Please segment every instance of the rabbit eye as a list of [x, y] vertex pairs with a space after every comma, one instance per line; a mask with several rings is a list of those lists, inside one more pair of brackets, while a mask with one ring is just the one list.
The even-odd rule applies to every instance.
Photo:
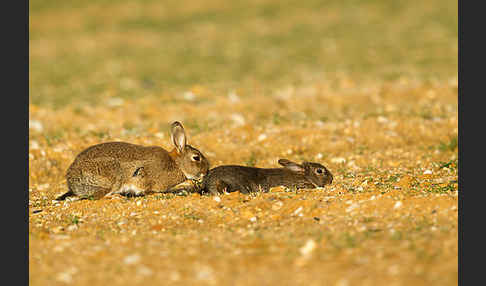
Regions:
[[195, 161], [200, 161], [200, 156], [198, 155], [196, 155], [191, 158]]
[[323, 170], [319, 168], [319, 169], [316, 170], [316, 171], [318, 174], [322, 174], [323, 172]]
[[143, 167], [140, 167], [136, 169], [133, 175], [133, 177], [135, 177], [141, 175], [141, 171], [143, 170]]

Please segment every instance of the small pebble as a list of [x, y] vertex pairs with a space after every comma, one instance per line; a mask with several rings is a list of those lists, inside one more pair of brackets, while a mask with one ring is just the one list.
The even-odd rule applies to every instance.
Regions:
[[346, 159], [341, 157], [334, 157], [336, 158], [332, 158], [330, 161], [333, 163], [338, 164], [345, 163], [346, 161]]
[[296, 209], [293, 213], [293, 215], [298, 215], [303, 209], [303, 208], [301, 205], [300, 207]]
[[353, 204], [347, 208], [346, 209], [345, 211], [348, 213], [354, 210], [359, 207], [359, 204], [357, 203], [355, 203]]
[[394, 206], [394, 209], [398, 209], [399, 208], [403, 205], [401, 201], [397, 201]]
[[229, 101], [233, 103], [239, 102], [240, 100], [239, 96], [237, 95], [235, 91], [231, 91], [230, 93], [229, 91], [228, 97]]
[[377, 117], [377, 122], [382, 123], [386, 123], [390, 121], [385, 117], [381, 116], [380, 116]]
[[145, 266], [142, 265], [137, 268], [137, 274], [141, 275], [142, 276], [149, 276], [153, 274], [153, 271], [149, 268]]
[[263, 134], [259, 135], [259, 136], [257, 140], [260, 142], [266, 139], [267, 137], [267, 135], [266, 134]]
[[276, 211], [280, 209], [283, 205], [283, 202], [280, 201], [276, 202], [276, 203], [272, 205], [272, 210]]
[[188, 101], [194, 101], [196, 99], [196, 95], [192, 92], [190, 91], [188, 91], [183, 94], [183, 98]]
[[115, 107], [122, 106], [124, 104], [124, 100], [122, 98], [112, 97], [114, 98], [109, 98], [107, 101], [107, 105], [111, 107]]
[[35, 150], [36, 150], [40, 149], [40, 146], [38, 142], [34, 140], [31, 140], [30, 143], [30, 149]]
[[43, 184], [37, 186], [37, 190], [41, 190], [40, 191], [48, 189], [50, 185], [47, 183]]
[[214, 271], [210, 266], [206, 265], [201, 265], [203, 266], [196, 267], [196, 279], [199, 280], [213, 280], [214, 278]]
[[78, 269], [74, 267], [69, 267], [63, 271], [58, 273], [56, 277], [56, 280], [60, 281], [58, 282], [63, 282], [68, 284], [73, 282], [73, 275], [77, 273], [78, 271]]
[[315, 241], [311, 239], [309, 239], [304, 246], [299, 249], [301, 250], [299, 250], [302, 255], [306, 256], [312, 253], [315, 249], [317, 245]]
[[31, 129], [38, 132], [42, 132], [43, 130], [43, 126], [41, 122], [37, 120], [29, 120], [29, 129]]
[[240, 114], [236, 113], [231, 115], [231, 119], [233, 122], [235, 126], [240, 126], [245, 125], [246, 121], [244, 117]]
[[128, 265], [132, 265], [137, 263], [140, 262], [141, 258], [142, 257], [138, 254], [134, 254], [132, 255], [126, 256], [123, 261], [124, 263]]
[[62, 233], [60, 232], [64, 231], [64, 227], [60, 226], [55, 226], [57, 227], [53, 227], [51, 230], [52, 232], [57, 234], [58, 233]]

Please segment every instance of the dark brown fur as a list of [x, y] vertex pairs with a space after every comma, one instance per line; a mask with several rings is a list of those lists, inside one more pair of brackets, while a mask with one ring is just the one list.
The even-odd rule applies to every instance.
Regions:
[[[230, 192], [239, 191], [243, 193], [248, 193], [260, 191], [268, 192], [270, 188], [278, 186], [284, 186], [289, 188], [302, 189], [310, 189], [324, 186], [332, 183], [333, 177], [329, 170], [320, 164], [309, 162], [304, 162], [300, 165], [285, 159], [280, 159], [279, 164], [284, 165], [284, 168], [261, 168], [233, 165], [227, 165], [219, 166], [210, 170], [203, 180], [201, 193], [218, 194], [224, 192]], [[322, 173], [317, 173], [318, 168]]]

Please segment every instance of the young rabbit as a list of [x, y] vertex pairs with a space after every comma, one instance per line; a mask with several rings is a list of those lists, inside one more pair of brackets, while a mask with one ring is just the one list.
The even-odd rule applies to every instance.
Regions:
[[225, 192], [233, 192], [238, 190], [243, 193], [257, 192], [258, 191], [268, 192], [270, 188], [278, 186], [284, 186], [290, 188], [302, 189], [307, 188], [309, 189], [321, 187], [332, 183], [333, 176], [328, 169], [319, 163], [305, 162], [298, 164], [286, 159], [281, 159], [277, 161], [284, 168], [261, 168], [233, 165], [227, 165], [219, 166], [210, 170], [203, 180], [199, 191], [203, 193], [217, 194]]
[[68, 188], [68, 192], [60, 196], [55, 200], [62, 200], [70, 196], [77, 196], [81, 198], [93, 198], [98, 199], [104, 196], [113, 194], [134, 195], [142, 195], [154, 192], [166, 192], [169, 188], [182, 182], [187, 179], [201, 179], [207, 172], [209, 168], [209, 162], [200, 151], [187, 144], [185, 132], [182, 124], [176, 121], [171, 126], [171, 138], [175, 148], [170, 152], [158, 146], [144, 146], [121, 142], [110, 142], [94, 145], [81, 152], [67, 170], [66, 177]]

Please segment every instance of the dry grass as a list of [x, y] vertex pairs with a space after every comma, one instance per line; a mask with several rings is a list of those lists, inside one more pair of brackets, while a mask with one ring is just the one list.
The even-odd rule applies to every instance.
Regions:
[[[458, 264], [457, 35], [457, 7], [444, 1], [299, 1], [221, 1], [76, 1], [30, 0], [29, 203], [29, 285], [243, 285], [457, 285]], [[55, 196], [66, 191], [64, 173], [77, 154], [90, 145], [113, 140], [170, 148], [168, 128], [172, 120], [180, 120], [188, 131], [189, 143], [204, 152], [213, 167], [226, 163], [275, 168], [279, 158], [322, 162], [334, 175], [333, 184], [322, 189], [293, 192], [276, 187], [269, 193], [248, 196], [236, 193], [214, 197], [196, 195], [182, 196], [157, 194], [139, 198], [116, 197], [111, 199], [53, 202]]]

